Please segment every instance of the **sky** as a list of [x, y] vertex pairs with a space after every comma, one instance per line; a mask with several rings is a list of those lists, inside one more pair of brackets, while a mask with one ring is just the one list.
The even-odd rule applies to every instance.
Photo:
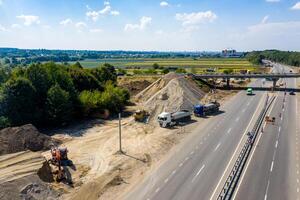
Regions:
[[0, 0], [0, 47], [59, 49], [113, 50], [170, 51], [219, 51], [227, 48], [231, 48], [242, 51], [273, 49], [300, 51], [300, 0], [294, 0], [174, 0], [113, 0], [107, 1], [93, 0]]

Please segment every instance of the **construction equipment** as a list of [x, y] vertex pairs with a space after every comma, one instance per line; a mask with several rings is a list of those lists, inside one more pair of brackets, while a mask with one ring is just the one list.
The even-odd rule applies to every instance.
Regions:
[[266, 116], [265, 119], [266, 122], [270, 122], [274, 123], [275, 121], [275, 117]]
[[68, 151], [66, 147], [52, 147], [50, 151], [52, 157], [48, 160], [48, 163], [51, 168], [52, 173], [54, 178], [54, 180], [58, 182], [63, 180], [65, 177], [64, 169], [61, 167], [67, 165], [68, 157], [67, 155]]
[[138, 110], [134, 113], [134, 117], [135, 121], [144, 122], [145, 122], [145, 120], [149, 115], [150, 114], [146, 111], [144, 110]]

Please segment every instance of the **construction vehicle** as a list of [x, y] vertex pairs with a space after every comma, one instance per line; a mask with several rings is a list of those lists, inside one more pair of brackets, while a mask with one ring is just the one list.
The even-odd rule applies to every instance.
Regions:
[[215, 113], [219, 112], [219, 109], [220, 105], [217, 101], [213, 101], [208, 104], [202, 105], [201, 104], [197, 105], [194, 106], [194, 115], [198, 117], [202, 117]]
[[149, 113], [147, 111], [143, 110], [138, 110], [134, 113], [134, 117], [135, 121], [141, 122], [145, 122], [147, 118], [148, 116], [149, 118]]
[[274, 123], [276, 118], [274, 117], [267, 116], [266, 115], [265, 120], [268, 124], [268, 122]]
[[48, 163], [51, 168], [52, 173], [54, 178], [54, 180], [58, 182], [63, 180], [65, 177], [65, 175], [64, 170], [62, 166], [68, 165], [68, 161], [69, 161], [67, 154], [68, 152], [67, 148], [63, 147], [52, 147], [50, 151], [51, 155], [51, 157], [48, 161]]
[[182, 110], [177, 112], [172, 113], [168, 112], [162, 112], [162, 113], [158, 115], [157, 121], [158, 121], [160, 126], [164, 128], [171, 127], [179, 123], [180, 122], [182, 122], [190, 120], [191, 118], [192, 113], [190, 111], [186, 110]]

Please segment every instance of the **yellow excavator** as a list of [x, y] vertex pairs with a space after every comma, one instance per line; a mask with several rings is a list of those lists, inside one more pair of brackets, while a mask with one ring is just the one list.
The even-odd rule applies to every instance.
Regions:
[[134, 117], [135, 121], [141, 122], [145, 122], [147, 118], [149, 115], [149, 113], [147, 111], [143, 110], [137, 110], [136, 112], [135, 110]]

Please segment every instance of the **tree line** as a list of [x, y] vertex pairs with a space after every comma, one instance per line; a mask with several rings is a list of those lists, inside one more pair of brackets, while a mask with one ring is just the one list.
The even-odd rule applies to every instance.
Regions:
[[254, 51], [247, 54], [246, 57], [248, 60], [254, 64], [258, 64], [256, 65], [262, 64], [262, 60], [265, 59], [280, 63], [299, 67], [300, 65], [300, 52], [285, 51], [273, 50], [266, 50], [264, 51]]
[[29, 67], [7, 68], [0, 66], [0, 128], [22, 125], [27, 123], [31, 123], [37, 126], [43, 126], [62, 125], [67, 123], [74, 119], [92, 116], [105, 110], [109, 110], [112, 113], [118, 112], [123, 109], [130, 97], [128, 91], [117, 86], [117, 74], [115, 69], [112, 65], [106, 64], [93, 69], [85, 69], [78, 63], [71, 65], [56, 64], [51, 62], [42, 64], [41, 63], [31, 64]]

